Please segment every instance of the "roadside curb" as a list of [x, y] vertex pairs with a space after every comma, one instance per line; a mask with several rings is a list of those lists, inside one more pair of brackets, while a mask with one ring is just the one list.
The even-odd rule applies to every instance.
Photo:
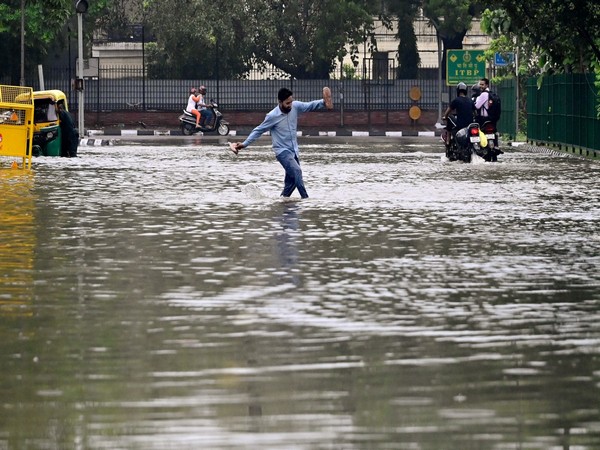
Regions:
[[116, 140], [110, 139], [109, 139], [87, 138], [82, 138], [84, 139], [80, 139], [79, 144], [81, 146], [105, 146], [114, 145], [115, 141]]
[[585, 158], [592, 160], [596, 160], [600, 159], [600, 151], [572, 146], [564, 145], [547, 145], [543, 143], [538, 143], [526, 142], [518, 147], [530, 152], [542, 153], [554, 156], [563, 157], [572, 157], [570, 156]]
[[[376, 130], [369, 131], [340, 129], [328, 131], [304, 130], [296, 132], [298, 137], [312, 137], [316, 136], [335, 137], [432, 137], [441, 135], [441, 130], [431, 131], [401, 130], [392, 130], [388, 131]], [[155, 137], [166, 136], [188, 137], [182, 133], [180, 129], [172, 130], [133, 130], [112, 128], [108, 128], [104, 130], [88, 130], [89, 139], [82, 139], [83, 145], [100, 145], [93, 143], [83, 143], [83, 141], [96, 141], [100, 139], [104, 140], [111, 137], [157, 136]], [[228, 136], [248, 136], [253, 129], [242, 129], [240, 130], [230, 130]], [[211, 133], [207, 136], [220, 136], [215, 133]], [[195, 136], [202, 136], [202, 133], [196, 133]], [[265, 135], [269, 135], [268, 131]]]

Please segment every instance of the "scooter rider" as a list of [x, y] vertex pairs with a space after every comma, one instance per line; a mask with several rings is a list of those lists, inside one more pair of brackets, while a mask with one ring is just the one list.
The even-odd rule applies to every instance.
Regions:
[[202, 114], [198, 110], [196, 105], [201, 98], [195, 94], [197, 94], [197, 88], [190, 88], [190, 95], [188, 99], [188, 105], [187, 103], [186, 111], [192, 114], [196, 117], [196, 128], [200, 128], [199, 122]]
[[[446, 130], [455, 134], [457, 131], [468, 126], [473, 122], [474, 105], [470, 98], [467, 97], [467, 87], [465, 83], [461, 82], [457, 84], [457, 97], [450, 103], [442, 118], [447, 121]], [[448, 117], [450, 113], [456, 114], [455, 115], [454, 125]], [[444, 141], [449, 144], [449, 137], [447, 132]]]
[[211, 107], [212, 105], [206, 100], [206, 96], [207, 90], [206, 86], [203, 85], [199, 87], [199, 95], [200, 99], [197, 104], [197, 107], [200, 111], [201, 116], [200, 123], [200, 128], [210, 127], [212, 122], [213, 114]]

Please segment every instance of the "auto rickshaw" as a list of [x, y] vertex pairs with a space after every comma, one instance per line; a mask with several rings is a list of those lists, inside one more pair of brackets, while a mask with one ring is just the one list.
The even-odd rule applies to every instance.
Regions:
[[0, 85], [0, 166], [4, 166], [5, 161], [4, 157], [8, 157], [11, 169], [19, 169], [18, 158], [22, 159], [22, 169], [29, 170], [31, 167], [33, 132], [33, 116], [34, 110], [33, 91], [32, 87]]
[[72, 118], [63, 116], [62, 120], [57, 108], [58, 105], [69, 116], [66, 94], [59, 90], [45, 90], [43, 91], [34, 91], [34, 133], [32, 154], [35, 156], [76, 156], [78, 142], [77, 131], [74, 127]]

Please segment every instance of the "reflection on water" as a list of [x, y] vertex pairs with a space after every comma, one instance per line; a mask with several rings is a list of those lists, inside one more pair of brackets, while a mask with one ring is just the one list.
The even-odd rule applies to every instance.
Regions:
[[30, 304], [33, 284], [33, 266], [35, 242], [34, 208], [35, 198], [31, 191], [33, 186], [33, 174], [29, 171], [6, 169], [0, 171], [0, 316], [13, 318], [31, 314]]
[[[39, 158], [34, 161], [35, 174], [28, 181], [1, 180], [3, 213], [0, 258], [1, 288], [0, 448], [52, 448], [361, 449], [366, 448], [479, 449], [548, 448], [591, 449], [600, 447], [600, 240], [598, 236], [599, 165], [587, 160], [507, 151], [499, 164], [468, 165], [444, 162], [437, 142], [418, 140], [305, 140], [302, 161], [310, 200], [282, 202], [278, 197], [284, 176], [265, 142], [236, 158], [219, 143], [196, 146], [121, 146], [85, 149], [79, 159]], [[15, 318], [15, 305], [27, 312]]]

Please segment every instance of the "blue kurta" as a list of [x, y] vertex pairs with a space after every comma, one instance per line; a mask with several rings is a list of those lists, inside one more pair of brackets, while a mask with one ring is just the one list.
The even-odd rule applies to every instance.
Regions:
[[309, 102], [293, 101], [291, 111], [286, 114], [281, 111], [279, 105], [267, 114], [263, 122], [254, 129], [243, 143], [244, 148], [249, 145], [263, 134], [270, 131], [272, 139], [272, 147], [276, 156], [286, 150], [290, 150], [299, 156], [299, 149], [297, 139], [297, 130], [298, 116], [306, 112], [313, 111], [325, 108], [323, 99]]

